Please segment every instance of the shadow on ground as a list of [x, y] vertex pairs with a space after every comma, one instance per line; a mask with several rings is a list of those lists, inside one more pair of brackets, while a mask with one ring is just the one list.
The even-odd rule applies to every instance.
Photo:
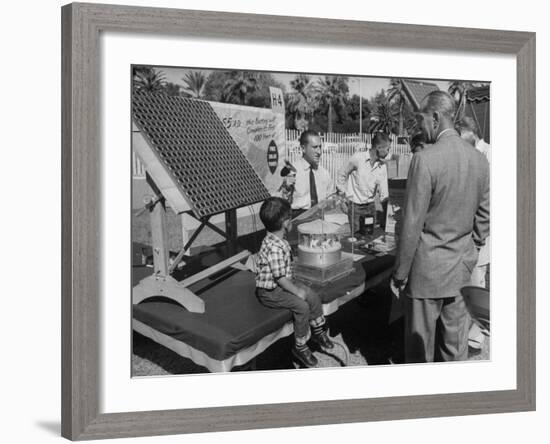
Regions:
[[345, 305], [330, 317], [330, 332], [331, 336], [341, 335], [343, 340], [348, 347], [352, 355], [359, 354], [362, 359], [355, 365], [380, 365], [403, 362], [403, 322], [396, 312], [397, 308], [387, 282], [385, 282], [366, 292], [358, 298]]

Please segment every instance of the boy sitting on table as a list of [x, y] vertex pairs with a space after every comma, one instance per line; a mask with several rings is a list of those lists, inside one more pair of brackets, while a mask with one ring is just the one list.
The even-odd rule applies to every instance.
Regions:
[[[262, 203], [260, 210], [260, 219], [268, 231], [262, 242], [258, 255], [256, 277], [256, 293], [259, 300], [263, 305], [272, 308], [285, 308], [292, 311], [294, 324], [295, 344], [292, 350], [293, 356], [306, 367], [315, 367], [318, 362], [306, 343], [310, 339], [322, 348], [329, 349], [334, 347], [325, 330], [325, 320], [322, 310], [322, 303], [318, 295], [309, 288], [304, 286], [299, 286], [292, 280], [291, 259], [291, 251], [289, 243], [285, 240], [285, 236], [292, 227], [290, 203], [279, 197], [271, 197]], [[313, 333], [311, 336], [310, 326]]]

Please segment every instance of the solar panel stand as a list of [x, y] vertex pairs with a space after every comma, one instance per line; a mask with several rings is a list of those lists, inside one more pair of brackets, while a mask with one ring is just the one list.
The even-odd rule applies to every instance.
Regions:
[[169, 274], [169, 252], [166, 225], [166, 213], [165, 200], [161, 198], [149, 204], [153, 249], [154, 274], [141, 280], [138, 285], [133, 288], [132, 296], [133, 304], [138, 304], [148, 298], [155, 296], [163, 296], [176, 302], [191, 312], [198, 313], [204, 313], [205, 309], [204, 301], [183, 285], [182, 285]]
[[[236, 209], [262, 201], [269, 197], [269, 192], [212, 107], [208, 102], [134, 90], [132, 97], [132, 148], [146, 167], [148, 181], [157, 195], [163, 197], [163, 203], [150, 204], [155, 270], [154, 275], [142, 281], [134, 289], [134, 303], [138, 303], [148, 297], [161, 295], [175, 300], [191, 311], [204, 312], [204, 302], [190, 291], [183, 282], [178, 283], [170, 275], [174, 266], [169, 267], [164, 198], [176, 215], [190, 211], [201, 223], [199, 229], [187, 242], [178, 257], [179, 261], [204, 226], [208, 226], [218, 233], [223, 232], [207, 221], [210, 216], [225, 213], [227, 245], [230, 255], [237, 251], [237, 218]], [[242, 252], [200, 273], [201, 277], [207, 277], [224, 267], [232, 266], [248, 252]]]
[[237, 250], [238, 229], [237, 224], [237, 212], [235, 208], [231, 210], [225, 212], [226, 235], [229, 254], [235, 254]]

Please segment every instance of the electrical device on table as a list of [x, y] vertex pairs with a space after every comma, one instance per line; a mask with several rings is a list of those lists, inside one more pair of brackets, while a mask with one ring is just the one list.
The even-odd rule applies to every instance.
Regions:
[[353, 255], [343, 252], [341, 243], [342, 233], [341, 226], [322, 219], [316, 219], [300, 224], [297, 228], [298, 234], [297, 257], [294, 264], [294, 274], [297, 279], [311, 284], [324, 285], [334, 281], [352, 272], [353, 268]]

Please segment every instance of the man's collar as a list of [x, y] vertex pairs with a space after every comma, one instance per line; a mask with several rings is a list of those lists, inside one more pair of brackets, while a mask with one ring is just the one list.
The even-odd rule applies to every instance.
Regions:
[[439, 133], [436, 139], [436, 143], [437, 142], [443, 137], [447, 137], [451, 135], [457, 135], [458, 137], [458, 134], [455, 129], [451, 128], [447, 128]]
[[316, 167], [311, 164], [303, 157], [299, 160], [302, 162], [302, 166], [304, 170], [309, 170], [310, 168], [314, 170], [317, 170], [319, 167], [319, 163]]

